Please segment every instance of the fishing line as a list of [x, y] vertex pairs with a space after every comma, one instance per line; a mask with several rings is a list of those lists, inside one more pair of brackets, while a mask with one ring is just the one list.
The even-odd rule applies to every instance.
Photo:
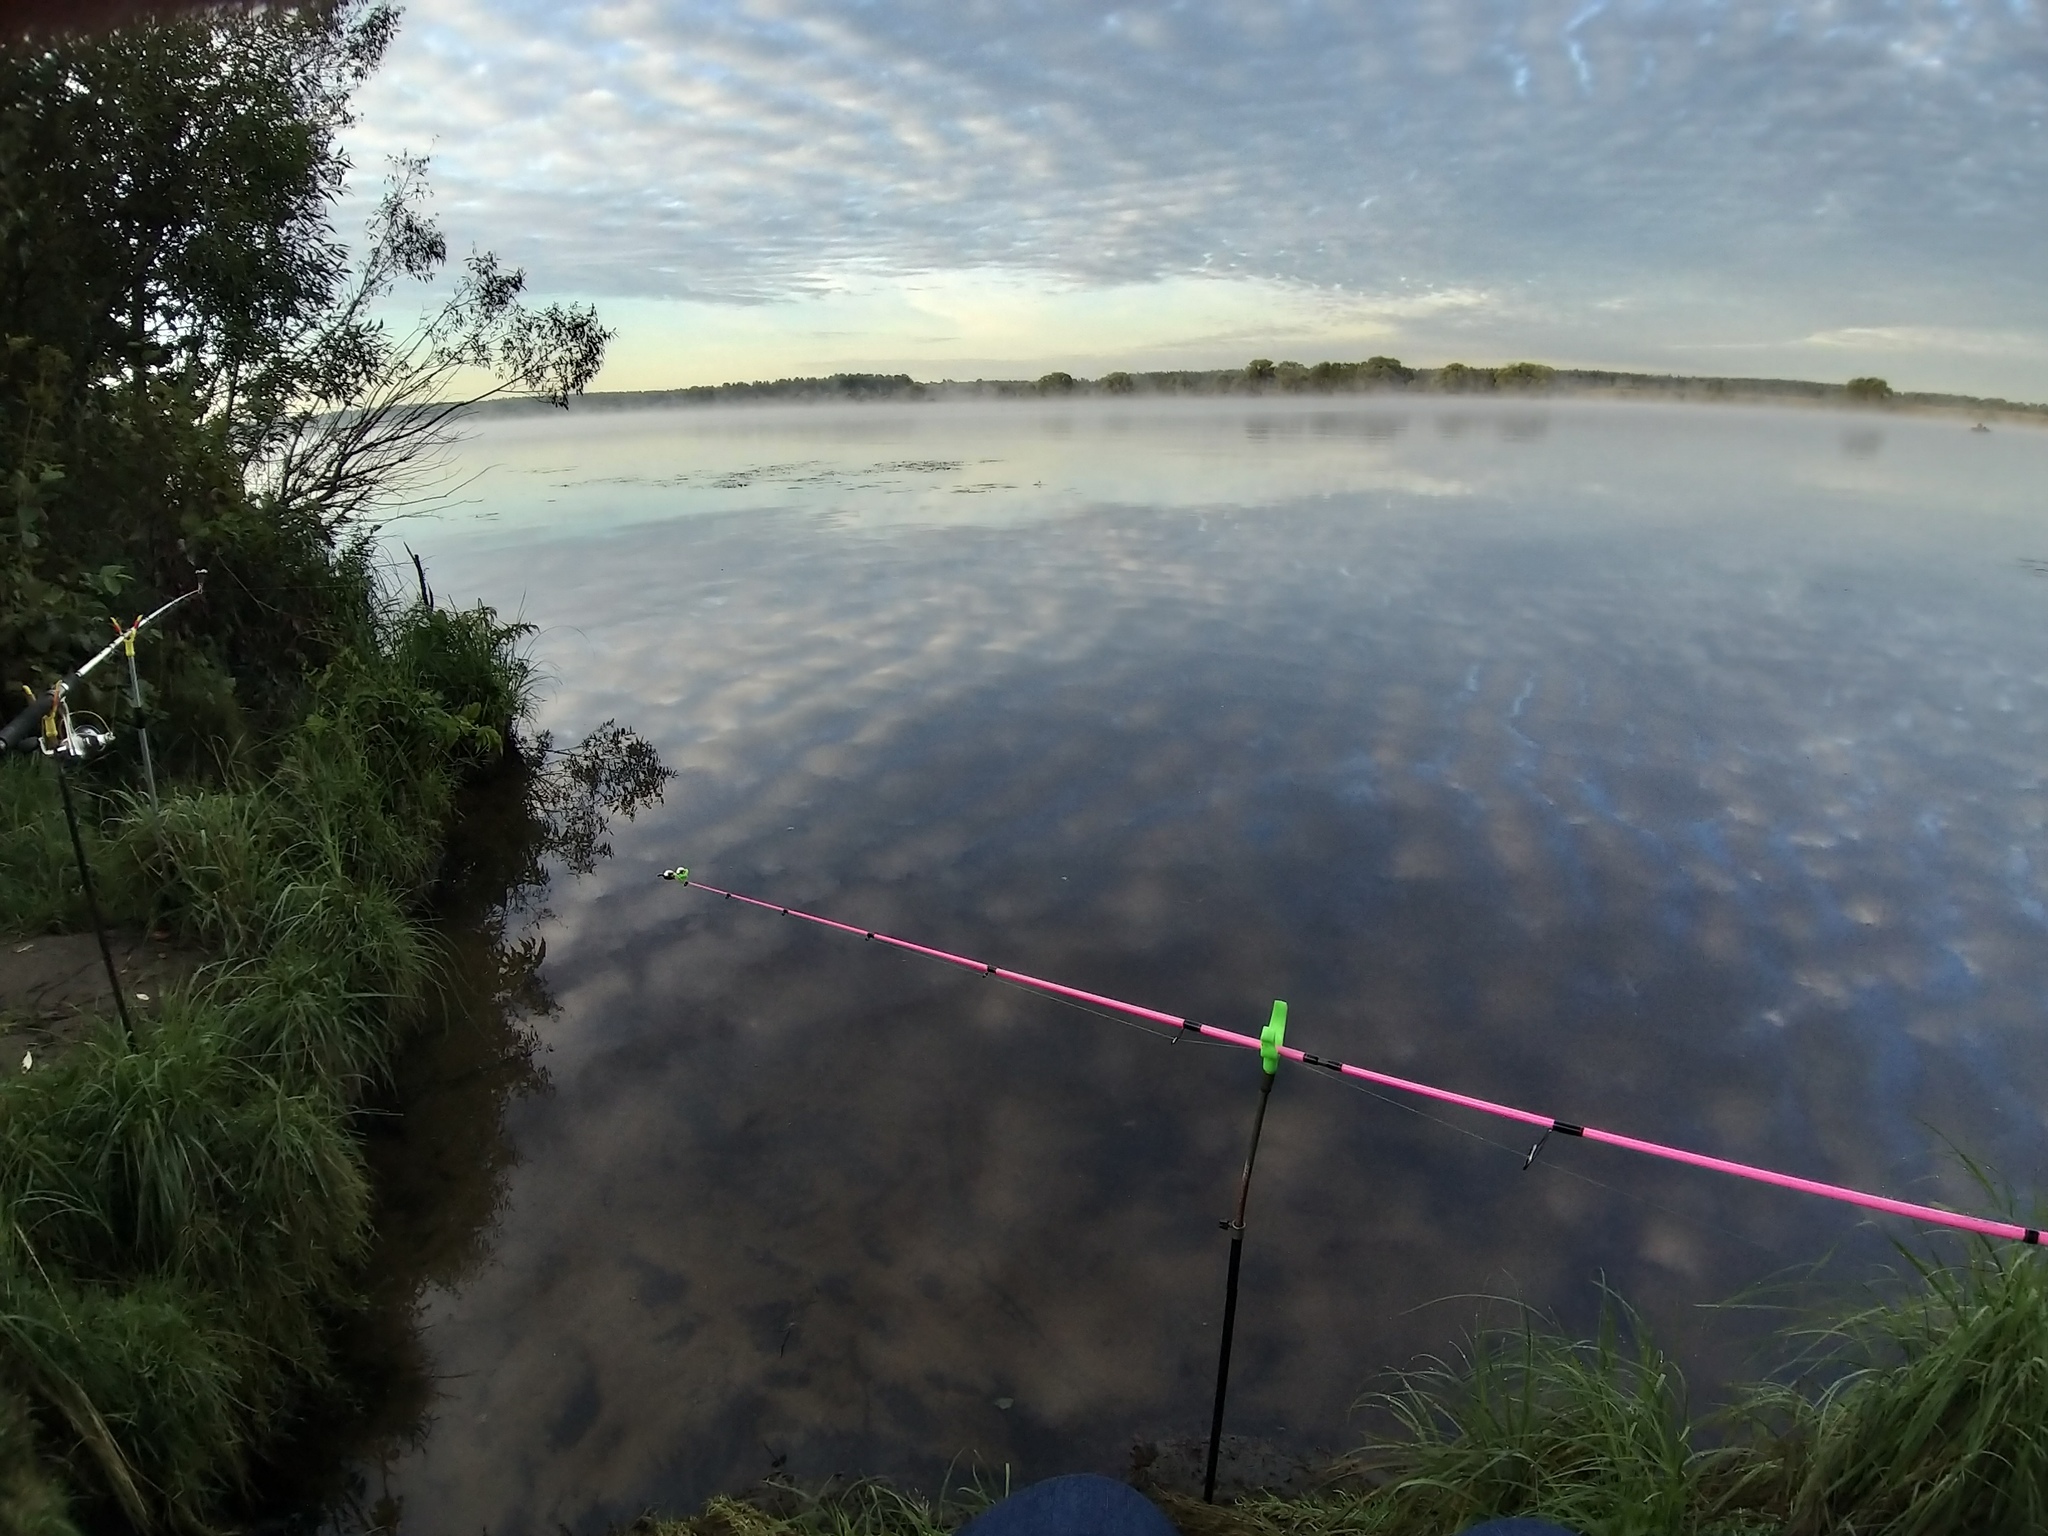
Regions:
[[[2038, 1246], [2042, 1232], [2034, 1227], [1959, 1213], [1773, 1170], [1573, 1122], [1284, 1046], [1278, 1056], [1338, 1076], [1476, 1111], [1530, 1127], [1540, 1133], [1531, 1160], [1553, 1133], [1906, 1218]], [[1052, 996], [1088, 1004], [1231, 1046], [1265, 1052], [1258, 1038], [995, 965], [991, 963], [695, 881], [686, 868], [662, 871], [662, 877], [718, 896], [916, 954]]]
[[[1553, 1161], [1542, 1162], [1541, 1169], [1608, 1192], [1618, 1197], [1661, 1212], [1687, 1224], [1744, 1242], [1773, 1256], [1782, 1256], [1780, 1249], [1750, 1235], [1628, 1189], [1611, 1184]], [[1511, 1157], [1523, 1159], [1525, 1172], [1535, 1163], [1520, 1147], [1502, 1142], [1349, 1078], [1334, 1078], [1333, 1083]], [[1165, 1032], [1144, 1023], [1064, 998], [1041, 993], [1005, 980], [1004, 985], [1101, 1020], [1123, 1026], [1147, 1038], [1173, 1046], [1188, 1037], [1184, 1031]], [[1219, 1050], [1232, 1049], [1222, 1043], [1196, 1037], [1195, 1044]]]
[[[1168, 1033], [1142, 1022], [1088, 1006], [1073, 1000], [1054, 996], [1047, 999], [1077, 1012], [1125, 1027], [1147, 1038], [1171, 1045], [1177, 1043], [1181, 1037], [1180, 1032]], [[1000, 984], [1031, 996], [1044, 998], [1048, 996], [1002, 978], [991, 978], [998, 980]]]
[[[1697, 1214], [1684, 1211], [1646, 1195], [1606, 1182], [1552, 1160], [1541, 1161], [1542, 1171], [1564, 1177], [1666, 1215], [1689, 1226], [1739, 1241], [1775, 1258], [1784, 1258], [1782, 1248]], [[1349, 1090], [1511, 1157], [1522, 1159], [1525, 1172], [1539, 1161], [1519, 1146], [1502, 1142], [1348, 1077], [1328, 1079]], [[1186, 1030], [1167, 1030], [1055, 994], [1045, 993], [998, 975], [992, 978], [1007, 987], [1133, 1031], [1147, 1038], [1173, 1047], [1190, 1038]], [[1222, 1042], [1194, 1035], [1193, 1044], [1216, 1050], [1234, 1049]], [[909, 964], [908, 956], [899, 958], [900, 963]]]
[[[1675, 1208], [1651, 1197], [1606, 1182], [1551, 1160], [1540, 1162], [1541, 1169], [1603, 1190], [1619, 1197], [1662, 1212], [1678, 1220], [1742, 1241], [1775, 1256], [1783, 1256], [1780, 1249], [1748, 1234], [1724, 1226], [1707, 1218]], [[1504, 1143], [1475, 1130], [1393, 1097], [1363, 1083], [1346, 1078], [1331, 1078], [1331, 1082], [1522, 1161], [1524, 1172], [1537, 1165], [1538, 1159], [1518, 1146]]]
[[[1411, 1104], [1403, 1102], [1365, 1084], [1340, 1077], [1331, 1081], [1380, 1103], [1517, 1158], [1524, 1155], [1520, 1148], [1501, 1142]], [[1165, 1031], [1141, 1022], [1054, 995], [1045, 994], [997, 977], [1006, 986], [1102, 1020], [1123, 1026], [1151, 1039], [1175, 1046], [1188, 1038], [1186, 1030]], [[1645, 1198], [1603, 1183], [1550, 1162], [1544, 1166], [1626, 1197], [1652, 1203]], [[1233, 1049], [1226, 1044], [1196, 1036], [1195, 1045], [1218, 1050]], [[1684, 1213], [1673, 1210], [1669, 1213], [1683, 1217]]]
[[[1096, 1008], [1070, 998], [1041, 991], [998, 973], [987, 978], [1014, 990], [1129, 1029], [1146, 1038], [1174, 1047], [1190, 1037], [1185, 1030], [1158, 1028], [1134, 1018]], [[1221, 1043], [1196, 1036], [1193, 1041], [1195, 1045], [1218, 1049], [1230, 1049]], [[1409, 1106], [1400, 1106], [1426, 1118], [1434, 1118]], [[909, 964], [908, 957], [898, 957], [901, 964]]]
[[1675, 1208], [1651, 1197], [1606, 1182], [1554, 1161], [1532, 1160], [1522, 1148], [1502, 1142], [1394, 1098], [1364, 1084], [1346, 1079], [1329, 1079], [1349, 1089], [1523, 1161], [1524, 1172], [1534, 1167], [1604, 1190], [1616, 1196], [1662, 1212], [1682, 1222], [1736, 1239], [1775, 1257], [1783, 1257], [1782, 1250], [1751, 1235], [1724, 1226], [1707, 1218]]
[[[1071, 999], [1041, 992], [998, 975], [991, 979], [1031, 996], [1042, 998], [1081, 1013], [1128, 1028], [1145, 1037], [1173, 1047], [1191, 1038], [1185, 1030], [1168, 1031], [1137, 1020], [1099, 1009]], [[1231, 1049], [1221, 1043], [1194, 1036], [1191, 1041], [1195, 1046], [1221, 1050]]]
[[[1608, 1192], [1618, 1197], [1661, 1212], [1681, 1222], [1743, 1242], [1775, 1257], [1783, 1257], [1782, 1250], [1757, 1238], [1631, 1190], [1613, 1185], [1551, 1160], [1541, 1163], [1541, 1169]], [[1511, 1157], [1523, 1159], [1524, 1172], [1537, 1162], [1517, 1146], [1505, 1143], [1391, 1096], [1364, 1083], [1338, 1077], [1328, 1081]], [[1174, 1045], [1187, 1038], [1185, 1031], [1168, 1033], [1134, 1020], [1057, 996], [1050, 996], [1005, 980], [1003, 984], [1080, 1012], [1130, 1029], [1150, 1039]], [[1231, 1049], [1223, 1043], [1196, 1037], [1195, 1044], [1219, 1050]]]

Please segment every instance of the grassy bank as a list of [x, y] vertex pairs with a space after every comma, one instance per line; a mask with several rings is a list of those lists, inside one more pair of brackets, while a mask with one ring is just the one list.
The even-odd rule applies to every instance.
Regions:
[[[1680, 1368], [1649, 1339], [1624, 1305], [1610, 1304], [1594, 1337], [1575, 1340], [1527, 1319], [1519, 1326], [1478, 1332], [1459, 1355], [1406, 1372], [1361, 1405], [1378, 1431], [1355, 1455], [1332, 1467], [1326, 1490], [1306, 1497], [1251, 1497], [1211, 1506], [1174, 1491], [1154, 1494], [1186, 1536], [1446, 1536], [1492, 1515], [1539, 1515], [1591, 1536], [1931, 1536], [1941, 1533], [2030, 1533], [2048, 1530], [2048, 1272], [2034, 1249], [1977, 1245], [1952, 1263], [1913, 1262], [1904, 1279], [1872, 1288], [1860, 1303], [1785, 1328], [1776, 1338], [1784, 1368], [1711, 1414], [1695, 1416]], [[973, 1516], [999, 1488], [969, 1480], [932, 1501], [869, 1482], [810, 1491], [770, 1487], [742, 1498], [720, 1498], [688, 1518], [645, 1517], [632, 1528], [649, 1536], [941, 1536]]]
[[[162, 999], [131, 1043], [110, 1022], [55, 1061], [0, 1077], [0, 1529], [53, 1533], [118, 1526], [199, 1528], [236, 1498], [254, 1458], [309, 1397], [329, 1386], [330, 1325], [357, 1297], [370, 1233], [370, 1191], [351, 1111], [387, 1069], [396, 1040], [437, 979], [436, 949], [420, 915], [464, 781], [498, 766], [532, 679], [513, 627], [490, 613], [373, 602], [358, 638], [309, 679], [281, 729], [245, 739], [215, 772], [168, 786], [159, 811], [124, 788], [121, 762], [84, 777], [88, 847], [109, 920], [164, 929], [218, 958], [196, 982]], [[76, 930], [86, 918], [48, 762], [17, 759], [0, 765], [0, 925], [11, 933]]]
[[[396, 32], [397, 11], [371, 0], [137, 17], [118, 32], [12, 30], [0, 47], [0, 683], [16, 708], [107, 642], [109, 616], [147, 614], [206, 579], [204, 595], [147, 635], [139, 661], [162, 808], [141, 801], [125, 665], [103, 666], [67, 702], [115, 726], [115, 751], [75, 769], [104, 907], [118, 924], [166, 933], [210, 966], [138, 1011], [135, 1038], [104, 1022], [0, 1073], [0, 1532], [205, 1528], [232, 1509], [275, 1439], [335, 1391], [335, 1327], [365, 1290], [374, 1215], [358, 1112], [446, 971], [425, 908], [463, 787], [498, 771], [531, 680], [514, 627], [476, 609], [399, 602], [378, 591], [366, 529], [411, 498], [432, 494], [455, 408], [500, 390], [562, 402], [595, 377], [610, 335], [587, 308], [522, 303], [523, 274], [483, 250], [450, 267], [421, 157], [397, 155], [366, 228], [336, 231], [353, 99]], [[79, 933], [88, 922], [48, 761], [0, 759], [0, 934]], [[422, 306], [409, 328], [393, 318], [407, 292]]]

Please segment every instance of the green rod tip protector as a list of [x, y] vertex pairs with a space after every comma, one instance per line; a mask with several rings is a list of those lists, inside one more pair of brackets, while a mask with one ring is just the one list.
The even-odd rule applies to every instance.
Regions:
[[1287, 1003], [1275, 999], [1269, 1021], [1260, 1034], [1260, 1050], [1264, 1071], [1269, 1075], [1276, 1074], [1280, 1049], [1284, 1041], [1287, 1015]]

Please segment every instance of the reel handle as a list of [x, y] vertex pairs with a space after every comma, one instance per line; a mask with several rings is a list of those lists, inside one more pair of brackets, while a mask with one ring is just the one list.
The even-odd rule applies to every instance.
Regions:
[[50, 710], [50, 699], [46, 693], [38, 696], [0, 731], [0, 752], [19, 750], [38, 735], [41, 722]]

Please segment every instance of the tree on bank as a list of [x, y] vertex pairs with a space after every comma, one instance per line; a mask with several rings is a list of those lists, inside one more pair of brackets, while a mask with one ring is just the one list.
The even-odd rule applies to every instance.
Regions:
[[[401, 159], [359, 258], [350, 256], [331, 219], [349, 169], [338, 143], [355, 92], [389, 44], [396, 12], [365, 0], [310, 1], [147, 22], [97, 37], [0, 35], [0, 683], [44, 682], [105, 642], [108, 616], [149, 609], [209, 569], [206, 597], [153, 637], [142, 658], [165, 792], [158, 811], [122, 796], [112, 754], [79, 772], [83, 835], [113, 920], [164, 929], [224, 964], [205, 988], [176, 989], [134, 1033], [89, 1036], [0, 1077], [0, 1531], [75, 1536], [81, 1530], [217, 1530], [265, 1452], [307, 1402], [336, 1392], [331, 1325], [356, 1298], [371, 1237], [371, 1191], [353, 1113], [430, 991], [437, 960], [419, 920], [465, 781], [502, 766], [532, 778], [547, 770], [505, 759], [533, 672], [496, 614], [387, 601], [372, 566], [368, 521], [405, 491], [468, 398], [513, 389], [563, 401], [596, 374], [608, 336], [589, 309], [523, 305], [521, 275], [487, 254], [471, 255], [413, 328], [382, 318], [398, 292], [446, 272], [448, 244], [425, 211], [424, 162]], [[84, 923], [46, 765], [0, 760], [0, 933], [68, 932]]]
[[354, 262], [331, 218], [351, 168], [338, 143], [354, 92], [377, 66], [396, 28], [396, 11], [368, 0], [309, 0], [306, 4], [219, 10], [88, 38], [14, 38], [0, 48], [0, 671], [6, 685], [61, 669], [103, 628], [110, 605], [145, 608], [189, 586], [195, 567], [216, 572], [206, 607], [181, 628], [185, 691], [202, 715], [271, 710], [344, 639], [337, 617], [361, 606], [333, 584], [361, 579], [341, 553], [371, 513], [414, 485], [465, 402], [511, 389], [563, 401], [596, 375], [609, 335], [590, 308], [522, 305], [523, 275], [487, 252], [470, 255], [438, 306], [407, 332], [383, 318], [400, 285], [432, 283], [448, 264], [448, 243], [426, 212], [425, 161], [401, 159]]

